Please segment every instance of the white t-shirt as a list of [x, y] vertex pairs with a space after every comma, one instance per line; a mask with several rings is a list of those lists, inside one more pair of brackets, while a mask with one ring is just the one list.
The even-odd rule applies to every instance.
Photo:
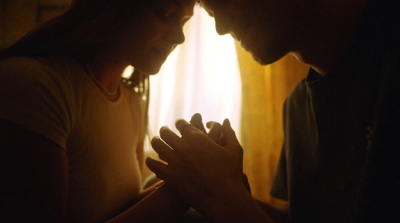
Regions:
[[69, 164], [68, 217], [68, 222], [95, 222], [104, 221], [115, 215], [124, 207], [135, 199], [141, 187], [141, 175], [136, 153], [137, 148], [142, 146], [145, 133], [144, 104], [140, 96], [131, 89], [126, 87], [121, 87], [121, 94], [118, 100], [114, 102], [107, 100], [78, 63], [66, 59], [30, 58], [8, 58], [0, 62], [0, 119], [9, 120], [34, 131], [53, 141], [66, 150]]

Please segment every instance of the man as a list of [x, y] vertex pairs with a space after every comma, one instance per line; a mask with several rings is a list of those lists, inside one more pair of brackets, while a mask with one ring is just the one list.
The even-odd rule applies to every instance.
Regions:
[[242, 180], [242, 150], [227, 119], [222, 126], [215, 125], [206, 135], [198, 115], [194, 116], [190, 124], [183, 120], [178, 120], [176, 124], [182, 135], [178, 136], [165, 127], [160, 130], [160, 138], [152, 139], [152, 146], [169, 165], [164, 164], [149, 158], [146, 165], [169, 184], [188, 202], [211, 221], [221, 222], [390, 222], [400, 217], [396, 205], [400, 197], [399, 159], [400, 155], [399, 131], [400, 83], [399, 26], [400, 2], [395, 0], [350, 0], [346, 1], [326, 0], [202, 0], [202, 6], [215, 18], [217, 32], [222, 35], [229, 33], [261, 64], [271, 64], [287, 54], [293, 54], [298, 60], [311, 66], [308, 77], [299, 83], [285, 103], [284, 112], [284, 128], [285, 136], [281, 157], [271, 191], [272, 196], [289, 201], [289, 210], [280, 210], [254, 200]]

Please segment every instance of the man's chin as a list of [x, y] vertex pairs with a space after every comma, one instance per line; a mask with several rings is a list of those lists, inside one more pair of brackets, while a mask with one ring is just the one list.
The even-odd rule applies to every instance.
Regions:
[[261, 65], [268, 65], [273, 63], [277, 61], [283, 57], [285, 55], [283, 54], [278, 54], [270, 52], [271, 53], [265, 52], [251, 52], [252, 57], [254, 61], [255, 61]]
[[258, 56], [256, 54], [252, 53], [251, 55], [252, 55], [253, 60], [257, 62], [258, 64], [263, 65], [268, 65], [276, 61], [276, 60], [274, 61], [266, 57]]

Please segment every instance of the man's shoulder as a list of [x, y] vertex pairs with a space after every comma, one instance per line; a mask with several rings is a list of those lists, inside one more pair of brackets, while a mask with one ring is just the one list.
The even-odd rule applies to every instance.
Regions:
[[289, 95], [286, 100], [286, 104], [297, 104], [305, 100], [307, 96], [307, 83], [306, 79], [302, 79], [296, 86]]

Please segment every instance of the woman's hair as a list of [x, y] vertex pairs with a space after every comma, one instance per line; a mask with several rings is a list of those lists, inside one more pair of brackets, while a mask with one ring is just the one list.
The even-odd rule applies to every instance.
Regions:
[[61, 15], [43, 24], [27, 34], [14, 44], [0, 52], [0, 59], [12, 56], [61, 56], [75, 59], [82, 64], [90, 63], [94, 58], [99, 47], [109, 40], [110, 36], [114, 31], [119, 29], [124, 22], [144, 8], [146, 0], [72, 0], [68, 9]]
[[[78, 61], [82, 66], [93, 61], [100, 47], [110, 40], [110, 35], [120, 28], [128, 18], [134, 16], [148, 5], [153, 0], [71, 0], [71, 3], [64, 13], [57, 17], [49, 21], [42, 24], [28, 33], [12, 45], [0, 51], [0, 60], [9, 57], [27, 56], [28, 57], [42, 57], [49, 56], [69, 58]], [[148, 76], [136, 70], [128, 79], [124, 80], [125, 85], [130, 86], [147, 99], [148, 104], [149, 85]]]

